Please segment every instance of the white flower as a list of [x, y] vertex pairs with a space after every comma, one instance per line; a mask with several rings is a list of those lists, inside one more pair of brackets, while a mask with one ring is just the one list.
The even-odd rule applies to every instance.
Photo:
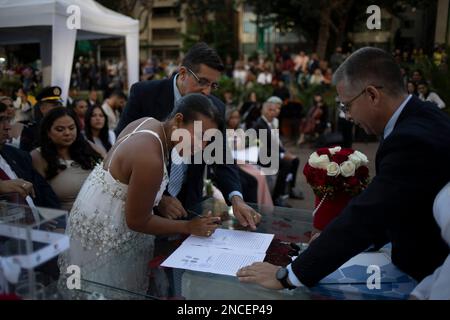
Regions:
[[340, 168], [339, 164], [335, 163], [336, 162], [331, 162], [327, 167], [327, 175], [333, 177], [338, 176], [340, 172]]
[[318, 152], [315, 152], [311, 154], [309, 158], [310, 161], [319, 157], [317, 153]]
[[330, 161], [327, 155], [323, 155], [319, 156], [315, 151], [310, 157], [308, 162], [310, 166], [316, 169], [321, 169], [326, 170], [328, 165], [330, 164]]
[[341, 173], [344, 177], [347, 177], [354, 176], [356, 168], [354, 163], [351, 161], [346, 161], [342, 163], [340, 167]]
[[352, 162], [353, 162], [353, 163], [357, 169], [358, 168], [361, 166], [362, 160], [362, 159], [354, 154], [351, 154], [348, 156], [348, 160]]
[[358, 151], [356, 151], [352, 154], [360, 158], [362, 163], [360, 164], [364, 165], [366, 165], [370, 162], [369, 161], [366, 155]]
[[333, 148], [329, 148], [330, 154], [333, 155], [341, 151], [343, 149], [339, 146]]

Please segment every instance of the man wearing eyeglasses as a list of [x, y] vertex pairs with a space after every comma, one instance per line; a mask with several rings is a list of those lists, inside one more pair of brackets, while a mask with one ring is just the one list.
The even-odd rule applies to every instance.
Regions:
[[419, 281], [431, 274], [447, 257], [449, 248], [441, 237], [439, 228], [433, 217], [433, 201], [437, 194], [450, 180], [450, 117], [431, 104], [422, 101], [406, 92], [399, 67], [390, 53], [376, 48], [366, 47], [355, 52], [339, 67], [334, 76], [341, 107], [346, 116], [364, 129], [366, 133], [380, 135], [381, 141], [376, 157], [376, 174], [366, 190], [354, 198], [338, 217], [330, 223], [317, 239], [285, 269], [266, 263], [260, 263], [245, 267], [237, 273], [241, 281], [257, 283], [271, 289], [292, 288], [303, 285], [313, 286], [354, 256], [372, 247], [378, 248], [388, 243], [392, 243], [392, 262], [401, 270]]
[[28, 205], [35, 209], [35, 205], [54, 208], [60, 208], [60, 204], [58, 198], [49, 185], [33, 168], [30, 155], [28, 153], [6, 144], [10, 137], [11, 123], [11, 119], [8, 115], [7, 106], [0, 101], [0, 195], [11, 194], [18, 194], [27, 206]]
[[[115, 132], [117, 136], [131, 122], [143, 117], [152, 117], [162, 121], [170, 114], [176, 103], [181, 97], [191, 93], [201, 93], [208, 96], [221, 113], [225, 114], [225, 104], [210, 93], [218, 88], [218, 82], [224, 67], [220, 58], [214, 50], [210, 48], [204, 43], [198, 43], [191, 48], [184, 58], [177, 74], [170, 79], [140, 82], [133, 85], [130, 91], [129, 100], [123, 112]], [[186, 209], [192, 208], [202, 200], [204, 165], [176, 165], [174, 160], [179, 157], [174, 147], [171, 155], [172, 161], [169, 170], [170, 176], [168, 188], [161, 200], [156, 212], [171, 219], [179, 219], [187, 216]], [[216, 177], [216, 182], [229, 204], [233, 205], [233, 212], [242, 225], [254, 229], [261, 216], [244, 202], [242, 194], [238, 171], [235, 165], [218, 164], [213, 166]]]

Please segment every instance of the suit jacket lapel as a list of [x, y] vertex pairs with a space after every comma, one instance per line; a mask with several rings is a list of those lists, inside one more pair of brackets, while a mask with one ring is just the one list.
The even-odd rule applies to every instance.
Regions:
[[378, 170], [380, 158], [381, 149], [382, 149], [384, 142], [384, 138], [383, 135], [380, 139], [379, 147], [378, 148], [376, 154], [375, 160], [375, 164], [376, 172], [378, 172]]
[[174, 97], [173, 78], [167, 80], [166, 81], [163, 86], [160, 98], [157, 99], [158, 105], [157, 107], [161, 116], [160, 117], [159, 121], [161, 121], [165, 120], [170, 113], [171, 113], [174, 108], [175, 103], [174, 101]]

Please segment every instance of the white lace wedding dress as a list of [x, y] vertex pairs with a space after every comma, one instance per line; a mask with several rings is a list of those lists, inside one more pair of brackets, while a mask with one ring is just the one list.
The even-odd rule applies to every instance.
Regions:
[[[154, 236], [133, 231], [128, 228], [125, 218], [125, 204], [128, 186], [115, 179], [110, 173], [109, 168], [117, 150], [128, 138], [136, 134], [148, 134], [157, 138], [161, 144], [162, 156], [165, 164], [163, 145], [158, 134], [150, 130], [139, 130], [149, 118], [144, 121], [131, 133], [123, 137], [118, 143], [113, 152], [106, 170], [103, 168], [103, 164], [97, 165], [84, 184], [77, 198], [69, 215], [66, 233], [70, 238], [70, 249], [62, 254], [59, 258], [60, 273], [64, 276], [69, 265], [80, 266], [81, 278], [114, 287], [145, 294], [149, 283], [149, 274], [148, 265], [153, 255], [154, 241]], [[164, 172], [160, 189], [155, 199], [155, 207], [159, 202], [168, 182], [167, 168], [164, 164]]]

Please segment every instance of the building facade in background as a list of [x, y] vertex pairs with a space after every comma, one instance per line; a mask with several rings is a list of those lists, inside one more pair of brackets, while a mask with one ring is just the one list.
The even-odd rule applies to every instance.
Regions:
[[[135, 10], [135, 18], [140, 18], [141, 28], [140, 42], [141, 42], [140, 50], [141, 54], [141, 59], [148, 59], [155, 56], [162, 60], [176, 60], [180, 57], [183, 41], [181, 34], [186, 32], [187, 21], [183, 16], [183, 10], [177, 4], [177, 0], [154, 0], [153, 7], [151, 12], [141, 14], [142, 10], [138, 5]], [[144, 15], [140, 17], [138, 15]]]

